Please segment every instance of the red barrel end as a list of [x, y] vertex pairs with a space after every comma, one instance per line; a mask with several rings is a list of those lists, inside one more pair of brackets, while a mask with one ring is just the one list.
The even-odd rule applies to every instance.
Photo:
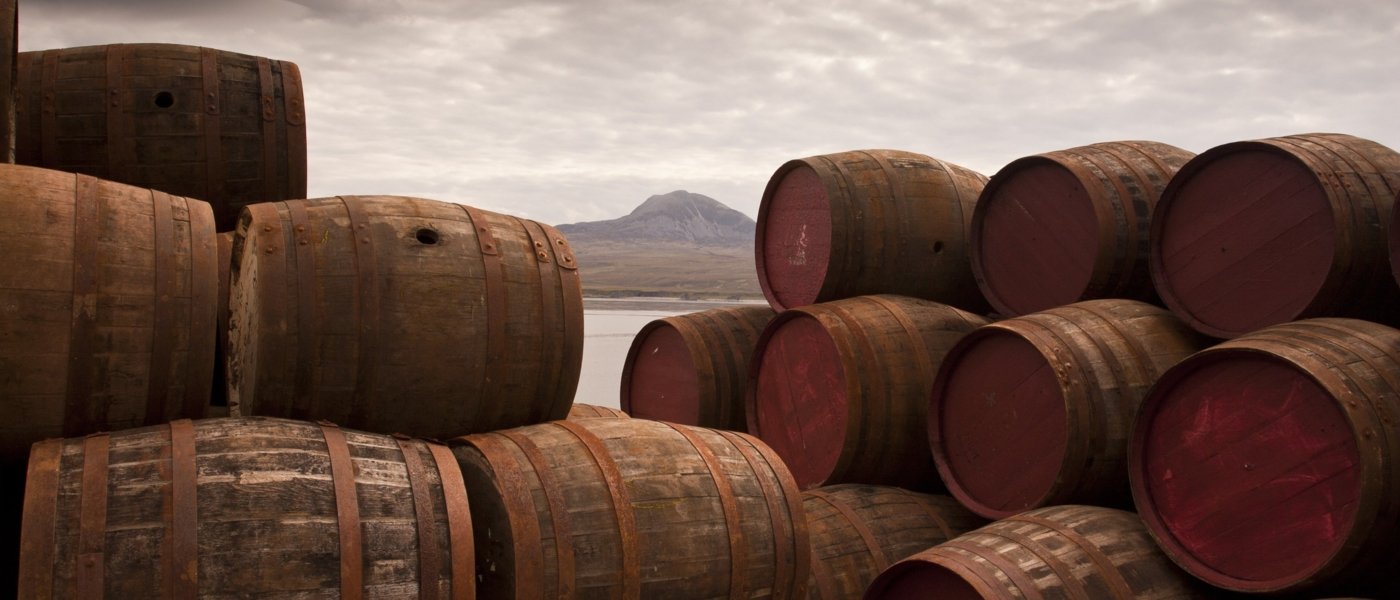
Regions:
[[763, 204], [758, 220], [759, 226], [756, 233], [757, 267], [759, 282], [769, 304], [777, 310], [808, 305], [816, 302], [827, 275], [831, 247], [832, 227], [831, 207], [823, 180], [811, 167], [800, 161], [792, 161], [783, 166], [770, 182], [769, 201]]
[[764, 399], [762, 403], [749, 399], [752, 409], [750, 431], [755, 432], [786, 462], [800, 488], [807, 489], [820, 485], [834, 472], [841, 455], [847, 428], [848, 393], [842, 353], [831, 336], [815, 317], [802, 313], [785, 313], [774, 320], [760, 345], [751, 374], [756, 380], [756, 394]]
[[[637, 418], [686, 424], [697, 424], [700, 417], [700, 381], [692, 352], [681, 333], [661, 319], [650, 323], [638, 333], [638, 339], [631, 348], [622, 377], [621, 400], [622, 409]], [[633, 402], [634, 398], [646, 400]]]

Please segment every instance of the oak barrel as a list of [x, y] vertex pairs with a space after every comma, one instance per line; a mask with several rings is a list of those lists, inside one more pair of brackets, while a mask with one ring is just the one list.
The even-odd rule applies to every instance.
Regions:
[[459, 435], [565, 418], [576, 390], [581, 363], [583, 319], [581, 289], [573, 254], [565, 238], [551, 227], [533, 221], [446, 202], [395, 196], [345, 196], [250, 205], [241, 216], [233, 247], [229, 357], [229, 403], [233, 414], [331, 420], [354, 428], [443, 439]]
[[11, 258], [0, 265], [0, 367], [0, 462], [22, 466], [32, 443], [48, 437], [78, 435], [203, 416], [209, 401], [215, 346], [217, 275], [215, 237], [211, 210], [206, 203], [155, 191], [40, 168], [0, 164], [0, 255]]
[[980, 194], [971, 219], [970, 252], [973, 273], [985, 298], [1000, 315], [1015, 316], [1097, 298], [1124, 298], [1151, 302], [1157, 300], [1148, 267], [1150, 219], [1167, 181], [1195, 154], [1171, 145], [1148, 141], [1113, 141], [1018, 158], [992, 176]]
[[305, 111], [300, 73], [294, 63], [219, 50], [175, 44], [114, 44], [27, 52], [18, 54], [17, 159], [19, 163], [81, 173], [204, 200], [213, 204], [218, 231], [232, 230], [244, 204], [306, 197], [307, 188]]
[[929, 443], [940, 475], [951, 494], [975, 513], [995, 520], [1034, 508], [1068, 503], [1131, 508], [1127, 466], [1127, 449], [1131, 426], [1144, 396], [1162, 373], [1206, 344], [1205, 340], [1165, 309], [1132, 300], [1090, 300], [984, 325], [962, 339], [947, 355], [934, 382], [928, 415]]
[[1312, 317], [1350, 317], [1395, 322], [1400, 315], [1400, 290], [1387, 265], [1385, 231], [1400, 184], [1400, 153], [1366, 139], [1340, 134], [1305, 134], [1226, 144], [1208, 150], [1184, 165], [1166, 188], [1153, 216], [1151, 266], [1154, 283], [1165, 305], [1199, 331], [1220, 338], [1234, 337], [1269, 325]]
[[776, 313], [766, 305], [719, 308], [654, 320], [643, 327], [636, 335], [626, 357], [621, 378], [621, 407], [637, 417], [735, 431], [746, 431], [744, 400], [746, 374], [758, 337]]
[[622, 410], [609, 407], [574, 402], [567, 415], [567, 419], [572, 420], [599, 418], [628, 418], [631, 416]]
[[467, 496], [452, 452], [438, 444], [340, 429], [333, 425], [260, 418], [189, 421], [36, 444], [30, 459], [24, 513], [19, 596], [25, 598], [216, 598], [402, 597], [472, 599], [474, 559]]
[[967, 244], [968, 228], [976, 200], [988, 178], [978, 173], [922, 154], [895, 150], [861, 150], [796, 159], [784, 164], [770, 177], [759, 208], [755, 244], [758, 280], [769, 303], [776, 311], [866, 294], [897, 294], [938, 301], [976, 312], [987, 307], [972, 276]]
[[799, 493], [782, 462], [759, 441], [744, 434], [638, 419], [587, 419], [549, 423], [458, 438], [451, 442], [470, 493], [477, 552], [478, 593], [481, 598], [727, 598], [804, 598], [811, 553]]
[[762, 439], [784, 460], [803, 489], [839, 483], [869, 483], [923, 490], [940, 489], [926, 434], [928, 397], [935, 374], [947, 351], [964, 335], [988, 321], [981, 317], [934, 301], [876, 294], [786, 310], [773, 320], [760, 337], [749, 373], [746, 394], [749, 431]]
[[854, 484], [843, 484], [806, 491], [802, 494], [812, 546], [812, 576], [808, 583], [809, 598], [816, 600], [831, 600], [859, 598], [873, 579], [891, 564], [983, 525], [985, 521], [963, 508], [953, 498], [911, 492], [900, 488]]
[[1037, 598], [1062, 598], [1068, 600], [1181, 600], [1222, 596], [1206, 588], [1175, 567], [1158, 549], [1135, 514], [1116, 509], [1070, 505], [1036, 509], [998, 521], [898, 562], [877, 577], [864, 596], [867, 600], [961, 600]]
[[1393, 576], [1400, 564], [1400, 427], [1395, 420], [1400, 411], [1400, 330], [1363, 321], [1325, 318], [1276, 325], [1199, 352], [1166, 372], [1145, 400], [1134, 431], [1129, 462], [1134, 499], [1154, 537], [1179, 565], [1214, 586], [1241, 591], [1335, 593], [1381, 585], [1388, 598], [1400, 590]]

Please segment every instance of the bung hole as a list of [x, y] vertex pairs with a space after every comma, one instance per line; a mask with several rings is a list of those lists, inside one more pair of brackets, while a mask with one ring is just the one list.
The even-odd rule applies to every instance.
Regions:
[[942, 241], [935, 241], [933, 248], [934, 253], [941, 253], [944, 245]]
[[415, 235], [416, 239], [421, 243], [427, 245], [432, 245], [437, 244], [440, 238], [438, 232], [428, 228], [419, 228]]
[[154, 105], [160, 108], [169, 108], [174, 105], [175, 100], [173, 94], [168, 91], [161, 91], [154, 96]]

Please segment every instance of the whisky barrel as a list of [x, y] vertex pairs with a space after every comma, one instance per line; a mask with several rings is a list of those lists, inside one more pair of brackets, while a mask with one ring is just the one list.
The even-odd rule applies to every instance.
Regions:
[[579, 403], [575, 402], [571, 407], [567, 415], [567, 419], [572, 420], [600, 418], [630, 418], [629, 414], [621, 410], [609, 407]]
[[1153, 535], [1171, 557], [1190, 573], [1217, 587], [1248, 592], [1348, 592], [1376, 584], [1388, 585], [1386, 598], [1400, 590], [1392, 576], [1400, 564], [1400, 432], [1394, 418], [1400, 411], [1400, 330], [1352, 319], [1312, 319], [1270, 327], [1199, 352], [1166, 372], [1144, 402], [1133, 436], [1129, 465], [1135, 501]]
[[1396, 322], [1400, 288], [1387, 269], [1385, 231], [1400, 184], [1400, 154], [1370, 140], [1340, 134], [1308, 134], [1226, 144], [1208, 150], [1186, 164], [1167, 186], [1153, 216], [1151, 271], [1157, 289], [1166, 306], [1199, 331], [1215, 337], [1230, 338], [1273, 324], [1313, 317], [1347, 317]]
[[232, 414], [330, 420], [360, 429], [443, 439], [453, 436], [566, 418], [577, 385], [582, 355], [582, 293], [572, 251], [564, 237], [548, 225], [457, 204], [396, 196], [346, 196], [251, 205], [244, 212], [235, 235], [230, 300], [229, 401]]
[[1177, 569], [1155, 546], [1136, 514], [1115, 509], [1073, 505], [1036, 509], [990, 524], [896, 563], [877, 577], [864, 596], [867, 600], [915, 600], [931, 598], [958, 600], [1033, 598], [1062, 598], [1069, 600], [1137, 599], [1180, 600], [1219, 596]]
[[31, 444], [42, 439], [162, 423], [172, 419], [204, 416], [208, 404], [214, 359], [217, 279], [216, 252], [212, 213], [206, 203], [80, 175], [0, 163], [0, 254], [8, 258], [0, 269], [0, 379], [0, 462], [23, 465]]
[[1156, 298], [1148, 267], [1150, 221], [1153, 209], [1170, 178], [1195, 154], [1170, 145], [1148, 141], [1114, 141], [1044, 153], [1014, 160], [992, 176], [981, 192], [971, 219], [970, 250], [973, 273], [983, 294], [997, 313], [1007, 316], [1026, 314], [1084, 300], [1103, 298], [1132, 299], [1153, 302]]
[[928, 447], [927, 426], [928, 394], [940, 362], [960, 338], [988, 321], [976, 315], [932, 301], [878, 294], [789, 309], [774, 319], [760, 336], [747, 382], [749, 431], [767, 443], [785, 461], [802, 489], [840, 483], [869, 483], [923, 490], [941, 489]]
[[990, 519], [1004, 518], [1032, 508], [1069, 503], [1131, 508], [1126, 454], [1130, 430], [1143, 397], [1163, 372], [1205, 345], [1205, 340], [1167, 310], [1133, 300], [1091, 300], [985, 325], [963, 338], [946, 356], [935, 380], [928, 415], [930, 446], [942, 480], [953, 495], [973, 512]]
[[241, 208], [250, 203], [306, 197], [306, 131], [301, 78], [296, 64], [208, 48], [168, 44], [114, 44], [19, 53], [18, 60], [16, 154], [20, 163], [80, 173], [200, 199], [213, 204], [218, 231], [232, 230]]
[[895, 150], [861, 150], [796, 159], [783, 164], [769, 180], [760, 205], [755, 240], [757, 271], [760, 285], [770, 305], [777, 311], [866, 294], [897, 294], [937, 301], [977, 312], [986, 306], [972, 275], [967, 246], [968, 225], [986, 176], [922, 154]]
[[719, 308], [655, 320], [644, 326], [635, 337], [625, 360], [621, 380], [621, 406], [636, 417], [735, 431], [745, 431], [744, 389], [748, 367], [759, 335], [776, 314], [767, 306]]
[[874, 578], [891, 564], [984, 525], [985, 521], [963, 508], [953, 498], [911, 492], [900, 488], [854, 484], [842, 484], [803, 492], [803, 505], [806, 515], [812, 547], [812, 576], [808, 583], [809, 598], [820, 600], [859, 598]]
[[781, 461], [760, 442], [744, 434], [638, 419], [590, 419], [549, 423], [458, 438], [451, 442], [470, 494], [477, 553], [477, 593], [480, 598], [735, 598], [804, 599], [810, 561], [810, 548], [798, 490]]
[[19, 596], [25, 598], [258, 598], [365, 597], [472, 598], [474, 561], [467, 495], [451, 452], [442, 445], [287, 420], [226, 418], [190, 421], [36, 444], [30, 459], [24, 512]]

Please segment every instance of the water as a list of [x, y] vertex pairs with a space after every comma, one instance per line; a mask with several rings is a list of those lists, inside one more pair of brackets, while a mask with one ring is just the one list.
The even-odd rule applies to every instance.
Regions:
[[620, 380], [627, 353], [635, 336], [643, 326], [656, 319], [724, 306], [735, 306], [743, 304], [719, 302], [691, 301], [675, 299], [636, 299], [586, 298], [584, 306], [584, 321], [585, 333], [582, 366], [575, 402], [620, 408]]

